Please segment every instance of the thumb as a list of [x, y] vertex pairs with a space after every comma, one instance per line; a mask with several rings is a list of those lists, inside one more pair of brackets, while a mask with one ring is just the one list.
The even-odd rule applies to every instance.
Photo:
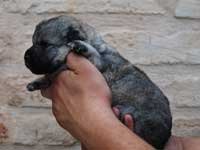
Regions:
[[93, 64], [88, 61], [90, 60], [88, 60], [82, 56], [76, 54], [72, 52], [67, 56], [67, 64], [68, 68], [76, 73], [80, 73], [84, 72], [91, 71], [91, 68], [95, 68]]

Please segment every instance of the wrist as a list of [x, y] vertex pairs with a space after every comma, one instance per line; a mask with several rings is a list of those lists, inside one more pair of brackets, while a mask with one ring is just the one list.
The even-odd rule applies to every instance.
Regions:
[[[92, 118], [93, 122], [92, 124], [90, 123], [85, 126], [83, 126], [80, 128], [81, 132], [80, 138], [79, 140], [84, 143], [87, 147], [89, 149], [94, 149], [92, 150], [99, 149], [107, 149], [109, 148], [107, 144], [106, 143], [111, 140], [108, 140], [114, 138], [114, 134], [112, 134], [113, 128], [115, 128], [120, 125], [120, 123], [116, 117], [112, 114], [102, 113], [103, 114], [99, 114], [98, 117]], [[110, 143], [109, 144], [110, 146]]]
[[121, 123], [115, 116], [112, 112], [112, 109], [109, 115], [105, 113], [103, 115], [99, 115], [95, 120], [94, 124], [90, 124], [89, 128], [85, 128], [82, 130], [82, 134], [80, 137], [80, 141], [84, 143], [86, 145], [88, 149], [94, 149], [92, 150], [101, 149], [110, 149], [108, 150], [117, 149], [122, 149], [127, 150], [125, 149], [140, 150], [150, 150], [155, 149], [140, 138]]

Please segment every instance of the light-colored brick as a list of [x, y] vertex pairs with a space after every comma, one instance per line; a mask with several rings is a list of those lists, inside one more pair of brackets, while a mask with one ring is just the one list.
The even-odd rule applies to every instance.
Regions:
[[3, 135], [6, 135], [2, 137], [0, 137], [0, 143], [7, 144], [12, 143], [13, 139], [13, 136], [15, 131], [15, 127], [16, 123], [14, 117], [13, 119], [12, 113], [5, 110], [7, 108], [3, 108], [1, 105], [0, 110], [0, 123], [2, 126], [1, 125], [1, 129], [3, 125], [3, 127], [7, 130], [6, 131]]
[[35, 116], [37, 117], [33, 116], [27, 116], [26, 118], [18, 117], [16, 117], [16, 125], [15, 134], [13, 140], [14, 143], [16, 144], [29, 145], [33, 145], [37, 144], [37, 127], [38, 123], [36, 119], [39, 117]]
[[175, 106], [179, 108], [200, 108], [200, 102], [199, 104], [200, 99], [199, 90], [198, 91], [200, 84], [200, 66], [192, 66], [176, 65], [172, 66], [170, 65], [163, 66], [140, 66], [141, 69], [145, 71], [150, 78], [158, 85], [169, 99], [171, 103], [172, 106]]
[[176, 107], [187, 108], [189, 107], [194, 108], [200, 108], [200, 94], [198, 89], [200, 88], [200, 78], [196, 77], [191, 77], [190, 79], [182, 80], [173, 82], [172, 84], [166, 87], [165, 86], [166, 93], [170, 96], [170, 100], [174, 102]]
[[161, 0], [157, 0], [157, 1], [161, 7], [165, 9], [168, 14], [170, 14], [174, 15], [174, 11], [176, 6], [177, 0], [169, 0], [165, 1]]
[[176, 17], [187, 18], [196, 18], [200, 19], [200, 1], [198, 0], [179, 0], [177, 4], [177, 6], [175, 12]]
[[15, 149], [20, 150], [81, 150], [80, 146], [77, 145], [73, 146], [68, 147], [70, 146], [27, 146], [10, 144], [8, 145], [0, 145], [0, 149], [3, 150], [17, 150]]
[[145, 14], [164, 14], [164, 10], [159, 6], [155, 0], [127, 0], [123, 1], [117, 0], [104, 0], [100, 1], [96, 0], [42, 0], [44, 1], [36, 0], [10, 0], [3, 2], [2, 8], [4, 6], [4, 10], [13, 13], [23, 13], [21, 14], [30, 13], [35, 13], [39, 14], [44, 13], [59, 13], [63, 12], [72, 13], [122, 13]]
[[126, 0], [122, 1], [118, 0], [105, 0], [101, 1], [95, 0], [78, 0], [74, 3], [76, 4], [75, 7], [74, 12], [79, 13], [89, 12], [90, 13], [94, 12], [103, 13], [121, 13], [146, 14], [164, 14], [164, 10], [159, 6], [155, 0], [139, 0], [141, 1], [135, 0]]
[[[123, 52], [128, 59], [132, 59], [134, 58], [133, 62], [142, 64], [153, 63], [159, 63], [159, 61], [165, 63], [169, 61], [171, 63], [176, 63], [181, 62], [185, 60], [189, 63], [194, 63], [198, 62], [199, 36], [200, 27], [198, 23], [194, 22], [193, 24], [183, 23], [179, 23], [174, 20], [168, 20], [162, 19], [160, 25], [156, 18], [152, 17], [142, 18], [134, 16], [130, 16], [112, 15], [110, 17], [105, 15], [102, 16], [98, 15], [89, 15], [88, 17], [84, 15], [76, 15], [77, 18], [80, 18], [93, 26], [101, 33], [105, 36], [107, 41], [114, 46], [117, 46], [117, 49]], [[17, 63], [24, 64], [23, 57], [25, 50], [31, 46], [31, 38], [34, 31], [35, 27], [41, 20], [49, 18], [51, 16], [37, 16], [33, 15], [27, 16], [15, 15], [1, 15], [0, 17], [2, 21], [0, 24], [2, 27], [0, 31], [3, 42], [0, 42], [0, 52], [1, 50], [0, 59], [2, 64], [13, 63]], [[193, 28], [198, 31], [186, 31], [191, 28]], [[6, 22], [8, 19], [13, 20], [12, 23]], [[151, 56], [156, 53], [158, 55], [155, 55], [156, 59]], [[148, 58], [150, 59], [147, 59], [142, 58], [143, 55]], [[156, 29], [155, 24], [158, 24], [157, 27]], [[152, 41], [151, 45], [148, 44]], [[178, 56], [176, 60], [176, 55]], [[178, 28], [176, 24], [178, 24]], [[197, 53], [194, 55], [192, 54]]]
[[1, 73], [0, 80], [0, 104], [3, 105], [9, 104], [10, 105], [15, 106], [34, 107], [47, 107], [51, 106], [51, 102], [49, 100], [42, 98], [40, 92], [32, 92], [32, 93], [27, 91], [26, 86], [27, 84], [37, 78], [39, 78], [32, 75], [31, 74], [25, 67], [24, 65], [0, 65], [0, 75]]
[[27, 1], [21, 0], [9, 0], [4, 2], [4, 7], [5, 11], [13, 13], [20, 13], [24, 14], [29, 13], [39, 13], [37, 14], [44, 13], [53, 13], [66, 12], [70, 10], [70, 3], [68, 3], [68, 0], [42, 0], [44, 1], [36, 0], [25, 0]]
[[199, 137], [200, 133], [200, 118], [194, 117], [187, 117], [181, 116], [183, 117], [179, 117], [175, 119], [174, 118], [173, 130], [174, 134], [178, 136], [192, 136]]
[[74, 144], [76, 141], [70, 134], [59, 126], [55, 119], [52, 115], [44, 114], [40, 114], [24, 115], [20, 113], [16, 118], [16, 126], [14, 138], [13, 142], [17, 144], [30, 145], [69, 145], [67, 146]]
[[111, 31], [103, 33], [102, 34], [108, 42], [112, 45], [125, 57], [135, 64], [163, 64], [169, 63], [170, 64], [182, 63], [187, 64], [200, 64], [200, 40], [199, 35], [200, 37], [200, 32], [183, 32], [164, 37], [160, 35], [155, 33], [137, 32], [133, 32], [130, 30], [114, 30], [116, 31]]

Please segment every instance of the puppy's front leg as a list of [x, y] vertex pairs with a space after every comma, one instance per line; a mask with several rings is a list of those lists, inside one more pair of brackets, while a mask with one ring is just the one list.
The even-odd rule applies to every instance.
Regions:
[[65, 70], [67, 70], [67, 65], [65, 64], [63, 64], [58, 70], [51, 74], [48, 74], [43, 77], [37, 79], [27, 85], [27, 90], [29, 91], [33, 91], [38, 90], [45, 89], [49, 87], [50, 87], [50, 86], [57, 75], [61, 72]]
[[47, 74], [43, 77], [37, 79], [27, 85], [27, 90], [29, 91], [33, 91], [37, 90], [44, 89], [48, 88], [52, 83], [55, 77], [56, 76], [62, 71], [67, 69], [67, 66], [65, 62], [67, 60], [65, 60], [67, 55], [70, 51], [71, 50], [70, 47], [66, 46], [63, 46], [58, 49], [58, 52], [56, 56], [52, 61], [52, 65], [57, 67], [58, 66], [60, 67], [54, 72], [50, 74]]
[[102, 69], [102, 66], [101, 57], [99, 53], [94, 47], [87, 43], [83, 41], [77, 40], [69, 44], [70, 48], [71, 46], [72, 51], [73, 51], [87, 58], [91, 62], [100, 70]]
[[28, 91], [32, 91], [48, 88], [51, 84], [51, 80], [49, 80], [49, 79], [45, 77], [40, 77], [42, 78], [39, 78], [35, 80], [27, 85], [27, 89]]

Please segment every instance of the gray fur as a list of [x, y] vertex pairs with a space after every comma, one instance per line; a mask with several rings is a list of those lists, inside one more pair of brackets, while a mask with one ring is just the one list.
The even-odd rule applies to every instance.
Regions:
[[[135, 124], [134, 128], [134, 132], [149, 143], [158, 149], [162, 149], [171, 135], [172, 119], [168, 99], [156, 85], [148, 78], [146, 74], [120, 55], [116, 50], [107, 44], [95, 30], [90, 26], [72, 17], [65, 16], [61, 16], [40, 23], [36, 28], [33, 38], [33, 46], [29, 49], [27, 51], [25, 55], [25, 64], [34, 74], [46, 74], [47, 77], [40, 80], [35, 83], [35, 81], [27, 86], [31, 86], [31, 90], [35, 90], [48, 87], [51, 83], [56, 71], [58, 74], [65, 63], [66, 56], [71, 50], [89, 59], [99, 70], [105, 78], [112, 92], [112, 106], [117, 106], [120, 110], [120, 119], [123, 123], [124, 114], [131, 114], [134, 119]], [[50, 81], [45, 83], [44, 80]]]

